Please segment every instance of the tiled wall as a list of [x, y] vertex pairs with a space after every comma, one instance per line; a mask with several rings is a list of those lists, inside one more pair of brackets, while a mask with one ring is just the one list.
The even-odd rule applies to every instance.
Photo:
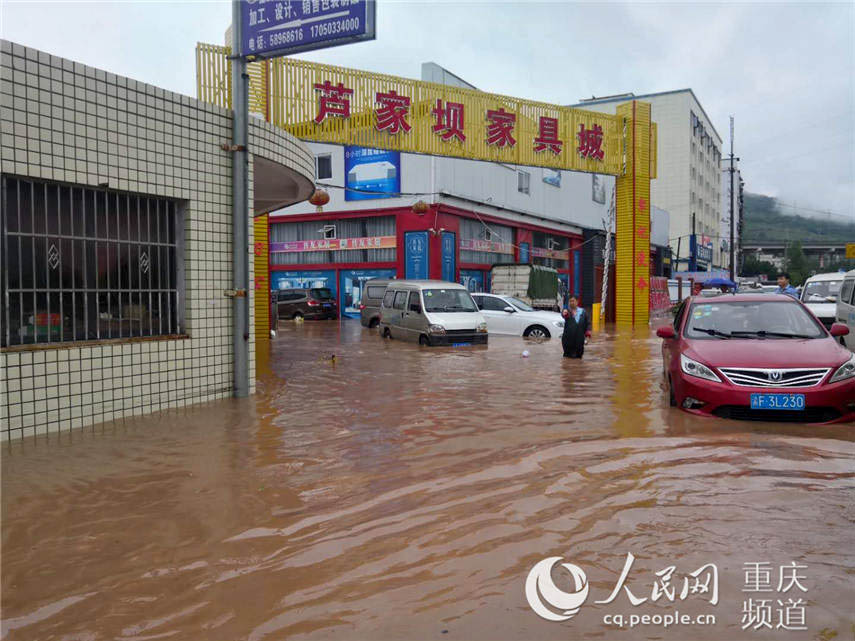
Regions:
[[[42, 434], [229, 396], [232, 389], [232, 335], [231, 302], [222, 292], [231, 288], [231, 156], [219, 146], [231, 140], [231, 113], [178, 94], [5, 41], [0, 41], [0, 163], [4, 174], [93, 186], [108, 182], [111, 189], [179, 199], [184, 202], [186, 338], [93, 344], [74, 344], [0, 352], [0, 439]], [[304, 145], [286, 133], [253, 119], [250, 128], [250, 150], [314, 181], [313, 156]], [[254, 348], [250, 345], [251, 385], [254, 392]], [[252, 248], [252, 223], [248, 221], [250, 244]]]

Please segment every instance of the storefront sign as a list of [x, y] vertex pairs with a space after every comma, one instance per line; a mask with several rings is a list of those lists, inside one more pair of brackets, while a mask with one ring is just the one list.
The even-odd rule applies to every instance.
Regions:
[[379, 237], [347, 238], [291, 241], [270, 243], [270, 253], [287, 253], [317, 251], [335, 251], [396, 248], [396, 236], [383, 236]]
[[693, 260], [690, 260], [690, 271], [699, 267], [707, 267], [712, 263], [713, 253], [711, 244], [707, 245], [702, 242], [703, 237], [690, 235], [690, 255]]
[[845, 255], [847, 259], [855, 259], [855, 243], [846, 243], [846, 251]]
[[361, 147], [347, 146], [344, 153], [345, 169], [345, 181], [346, 185], [345, 196], [346, 201], [387, 198], [396, 197], [400, 192], [401, 177], [400, 172], [400, 152], [365, 148]]
[[509, 254], [513, 254], [513, 247], [512, 243], [508, 243], [484, 240], [476, 239], [460, 239], [460, 249], [464, 250], [494, 253]]
[[544, 258], [560, 260], [569, 260], [569, 250], [551, 250], [539, 247], [533, 247], [531, 250], [531, 256], [538, 258]]
[[[455, 87], [310, 62], [289, 57], [274, 57], [257, 70], [250, 69], [251, 110], [268, 118], [271, 123], [286, 130], [302, 140], [404, 152], [616, 175], [623, 171], [623, 120], [615, 115], [487, 93], [471, 89]], [[199, 44], [199, 98], [230, 109], [229, 94], [221, 89], [228, 84], [229, 48]], [[275, 18], [277, 2], [258, 3], [255, 11], [264, 6], [264, 29], [270, 13]], [[269, 34], [261, 44], [269, 45]], [[292, 8], [307, 3], [291, 3]]]
[[241, 0], [242, 32], [241, 55], [267, 58], [375, 39], [375, 0]]

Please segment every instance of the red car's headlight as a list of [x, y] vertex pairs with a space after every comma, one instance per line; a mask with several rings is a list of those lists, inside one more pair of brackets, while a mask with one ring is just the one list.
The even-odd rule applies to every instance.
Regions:
[[855, 354], [854, 354], [849, 360], [839, 367], [829, 380], [829, 383], [834, 383], [854, 377], [855, 377]]
[[682, 353], [680, 356], [681, 365], [681, 369], [685, 374], [707, 380], [717, 382], [721, 382], [721, 379], [707, 366], [699, 362], [689, 358]]

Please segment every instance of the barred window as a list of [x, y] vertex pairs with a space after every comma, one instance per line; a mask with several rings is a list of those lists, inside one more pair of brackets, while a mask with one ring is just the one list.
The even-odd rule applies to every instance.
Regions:
[[2, 346], [180, 334], [183, 317], [183, 226], [177, 201], [103, 189], [13, 177], [2, 176], [2, 309], [0, 313]]

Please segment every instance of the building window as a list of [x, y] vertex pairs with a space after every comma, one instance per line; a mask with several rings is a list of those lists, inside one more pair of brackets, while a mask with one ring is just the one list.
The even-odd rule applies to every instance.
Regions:
[[183, 315], [183, 228], [179, 204], [172, 200], [74, 185], [2, 176], [2, 270], [2, 346], [169, 335], [181, 334]]
[[325, 179], [332, 179], [332, 159], [331, 154], [325, 154], [316, 156], [316, 175], [318, 180]]
[[530, 192], [530, 174], [523, 171], [518, 171], [518, 190], [520, 193], [529, 194]]

